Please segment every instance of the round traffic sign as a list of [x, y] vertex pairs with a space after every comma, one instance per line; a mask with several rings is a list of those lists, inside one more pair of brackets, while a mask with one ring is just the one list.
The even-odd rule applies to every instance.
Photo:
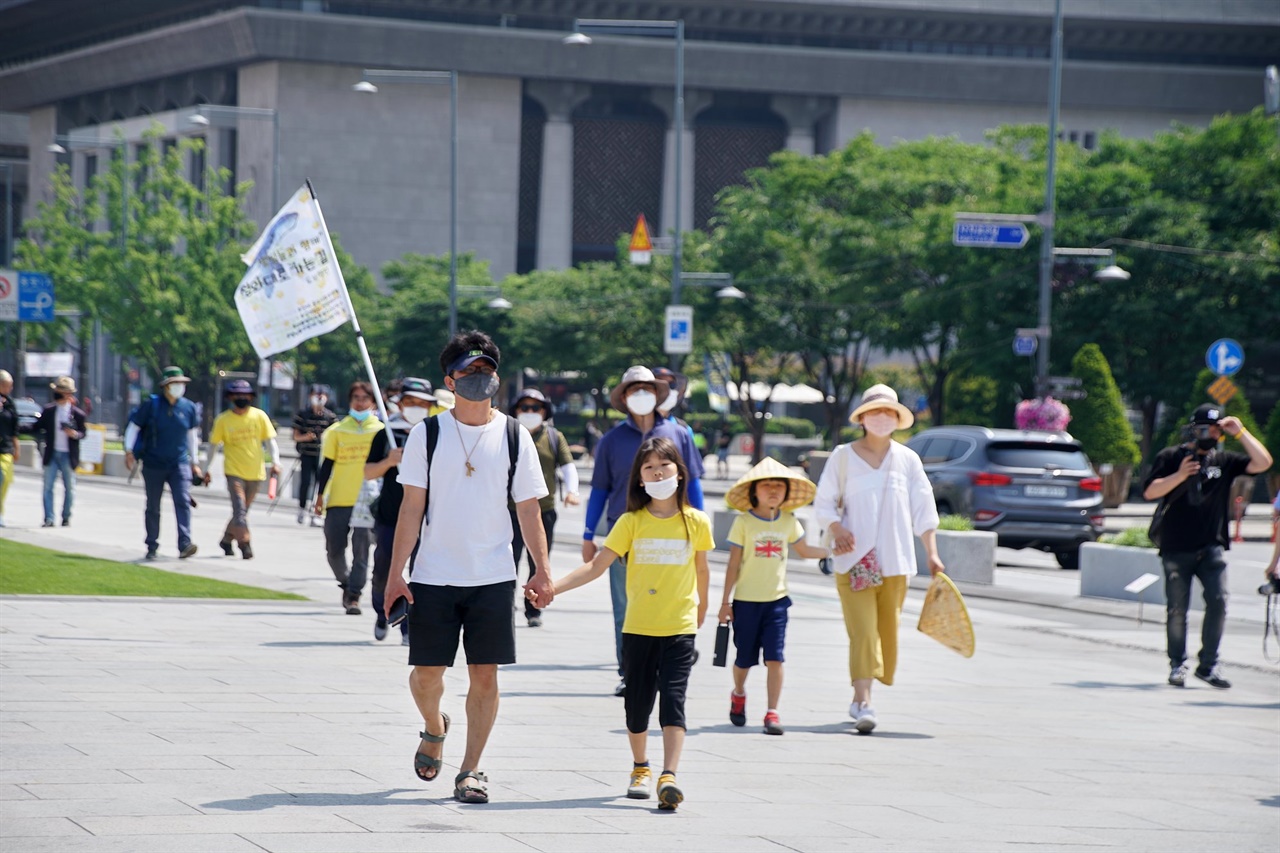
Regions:
[[1236, 374], [1242, 368], [1244, 361], [1243, 346], [1233, 339], [1223, 338], [1212, 343], [1206, 353], [1205, 359], [1207, 367], [1215, 374], [1221, 376], [1230, 376]]

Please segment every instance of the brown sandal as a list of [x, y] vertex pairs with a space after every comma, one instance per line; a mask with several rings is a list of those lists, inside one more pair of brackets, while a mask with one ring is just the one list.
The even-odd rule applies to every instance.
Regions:
[[[481, 772], [464, 770], [455, 777], [455, 784], [454, 797], [458, 802], [477, 804], [483, 804], [489, 801], [487, 787], [480, 783], [487, 782], [487, 776]], [[465, 783], [465, 779], [475, 779], [477, 784], [473, 785]]]

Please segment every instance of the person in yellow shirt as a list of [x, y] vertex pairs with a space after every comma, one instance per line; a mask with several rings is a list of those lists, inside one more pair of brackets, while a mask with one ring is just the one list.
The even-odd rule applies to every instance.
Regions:
[[215, 419], [205, 460], [203, 481], [207, 486], [211, 480], [209, 469], [218, 447], [222, 446], [224, 454], [224, 472], [232, 508], [232, 516], [219, 543], [225, 555], [233, 556], [232, 542], [238, 544], [243, 559], [252, 559], [253, 554], [247, 514], [264, 478], [264, 448], [272, 475], [280, 474], [279, 453], [274, 425], [264, 411], [252, 405], [253, 388], [245, 379], [235, 379], [226, 384], [225, 395], [232, 406]]
[[[321, 465], [318, 480], [318, 493], [314, 508], [316, 515], [324, 514], [324, 530], [328, 563], [342, 591], [342, 605], [347, 615], [360, 615], [359, 600], [368, 576], [368, 558], [372, 535], [371, 529], [351, 526], [352, 513], [363, 482], [365, 465], [374, 436], [383, 429], [383, 423], [376, 417], [374, 392], [369, 382], [355, 381], [348, 390], [348, 414], [323, 432], [321, 447]], [[349, 569], [346, 554], [349, 539], [352, 547], [352, 559]]]
[[631, 799], [649, 799], [651, 772], [646, 752], [650, 715], [657, 697], [665, 758], [657, 789], [660, 810], [674, 810], [685, 798], [675, 779], [686, 730], [684, 707], [689, 675], [694, 661], [696, 631], [703, 624], [708, 604], [709, 572], [706, 553], [714, 548], [709, 516], [687, 503], [689, 474], [680, 451], [670, 439], [659, 437], [644, 440], [636, 453], [629, 477], [626, 513], [620, 516], [593, 560], [554, 582], [554, 594], [569, 591], [603, 575], [620, 555], [627, 555], [627, 603], [622, 633], [623, 664], [627, 676], [624, 700], [629, 741], [634, 761], [627, 794]]
[[750, 668], [759, 663], [762, 652], [767, 672], [767, 704], [763, 732], [772, 735], [784, 734], [777, 711], [783, 680], [784, 645], [790, 601], [786, 579], [788, 551], [802, 557], [818, 559], [830, 556], [830, 549], [811, 546], [803, 541], [804, 529], [792, 511], [812, 502], [816, 489], [814, 483], [768, 456], [745, 474], [726, 494], [726, 505], [739, 512], [728, 534], [729, 552], [722, 603], [718, 616], [720, 624], [732, 623], [736, 650], [729, 717], [734, 726], [745, 726], [745, 682]]

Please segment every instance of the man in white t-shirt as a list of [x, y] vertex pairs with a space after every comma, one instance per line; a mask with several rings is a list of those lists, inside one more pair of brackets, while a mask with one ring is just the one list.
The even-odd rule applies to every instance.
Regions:
[[[468, 662], [467, 732], [466, 751], [454, 785], [454, 798], [465, 803], [487, 803], [486, 778], [477, 768], [496, 716], [499, 700], [497, 666], [516, 662], [512, 601], [517, 578], [511, 551], [512, 524], [507, 505], [509, 492], [535, 571], [524, 588], [546, 602], [554, 595], [549, 573], [548, 548], [538, 500], [549, 494], [530, 432], [490, 405], [499, 385], [500, 350], [488, 335], [475, 330], [454, 335], [440, 354], [445, 387], [456, 395], [456, 407], [414, 427], [403, 449], [397, 480], [404, 488], [384, 598], [388, 616], [401, 596], [409, 600], [411, 692], [425, 723], [414, 764], [419, 779], [430, 781], [439, 775], [448, 717], [440, 712], [445, 670], [453, 664], [460, 635]], [[408, 585], [402, 574], [416, 543], [418, 548]], [[429, 466], [427, 442], [432, 430], [437, 430]], [[513, 438], [518, 449], [513, 469], [510, 448]]]

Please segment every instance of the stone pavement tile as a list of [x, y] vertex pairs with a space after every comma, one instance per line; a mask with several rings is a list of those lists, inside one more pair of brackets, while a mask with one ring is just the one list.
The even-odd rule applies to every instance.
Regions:
[[320, 810], [296, 810], [292, 812], [269, 814], [231, 814], [145, 817], [125, 816], [96, 816], [77, 818], [77, 822], [92, 834], [99, 836], [143, 836], [157, 834], [175, 835], [196, 834], [236, 834], [286, 832], [350, 832], [353, 824]]
[[0, 783], [25, 785], [56, 784], [84, 784], [99, 785], [136, 784], [138, 780], [120, 770], [112, 768], [81, 768], [74, 766], [60, 766], [49, 768], [17, 769], [8, 768], [0, 769]]
[[881, 810], [862, 821], [839, 818], [839, 823], [850, 829], [873, 835], [877, 841], [869, 841], [867, 846], [874, 846], [878, 842], [908, 842], [907, 850], [911, 849], [908, 843], [949, 840], [957, 850], [985, 850], [989, 844], [1004, 843], [1021, 845], [1022, 849], [1038, 846], [1053, 850], [1072, 849], [1077, 845], [1096, 844], [1101, 842], [1069, 827], [965, 823], [952, 823], [935, 821], [904, 824], [898, 821], [891, 810]]
[[[686, 800], [676, 815], [667, 815], [657, 811], [655, 801], [649, 801], [643, 811], [633, 815], [611, 813], [598, 818], [602, 823], [637, 837], [672, 835], [684, 838], [691, 848], [700, 849], [702, 838], [761, 836], [778, 833], [778, 820], [750, 818], [731, 820], [698, 812], [696, 794], [685, 788]], [[810, 819], [798, 824], [789, 822], [788, 828], [798, 834], [817, 836], [848, 836], [851, 827], [828, 820], [816, 820]], [[842, 810], [832, 807], [831, 814]]]
[[[271, 853], [455, 853], [469, 850], [478, 853], [533, 853], [538, 849], [508, 835], [489, 832], [450, 832], [431, 829], [423, 829], [413, 832], [346, 833], [246, 834], [246, 838], [258, 846], [255, 850]], [[599, 847], [579, 849], [599, 851], [604, 848]], [[610, 836], [611, 841], [616, 844], [617, 836]], [[574, 848], [560, 848], [568, 851]]]
[[[688, 853], [691, 849], [704, 853], [788, 853], [799, 848], [791, 846], [789, 841], [773, 841], [764, 837], [735, 835], [721, 839], [700, 837], [695, 844], [679, 834], [648, 834], [640, 830], [640, 835], [631, 838], [623, 837], [621, 833], [593, 835], [533, 834], [516, 834], [515, 837], [532, 849], [546, 853], [599, 853], [604, 850], [639, 851], [646, 853]], [[832, 840], [843, 846], [827, 848], [834, 853], [839, 850], [848, 853], [850, 841], [847, 836]], [[654, 821], [680, 821], [679, 815], [654, 815]]]
[[216, 835], [185, 834], [180, 836], [163, 835], [114, 837], [95, 837], [87, 836], [74, 839], [73, 847], [66, 838], [43, 838], [29, 836], [5, 839], [6, 843], [13, 845], [7, 849], [24, 853], [139, 853], [236, 853], [262, 853], [263, 848], [237, 835], [232, 834]]
[[[67, 771], [67, 781], [71, 781], [86, 770], [106, 770], [118, 768], [127, 771], [137, 768], [162, 768], [185, 769], [191, 772], [199, 772], [203, 769], [216, 769], [222, 766], [209, 757], [184, 754], [154, 755], [130, 755], [122, 761], [119, 753], [105, 753], [91, 756], [78, 754], [74, 761], [77, 768]], [[6, 771], [24, 771], [34, 773], [42, 771], [53, 771], [66, 766], [66, 761], [60, 761], [46, 754], [30, 756], [22, 759], [5, 758]]]
[[1115, 849], [1140, 853], [1202, 853], [1206, 851], [1231, 851], [1235, 853], [1273, 853], [1277, 848], [1277, 818], [1273, 815], [1268, 828], [1255, 832], [1205, 832], [1187, 828], [1157, 831], [1114, 829], [1080, 831], [1096, 840], [1115, 845]]
[[0, 801], [17, 801], [37, 799], [37, 795], [33, 793], [26, 788], [15, 784], [0, 784]]
[[[485, 805], [463, 805], [455, 802], [444, 794], [441, 799], [424, 802], [412, 801], [403, 806], [355, 807], [338, 807], [332, 811], [348, 822], [348, 827], [358, 826], [379, 832], [410, 832], [420, 830], [515, 834], [523, 833], [552, 832], [564, 834], [590, 834], [610, 831], [603, 816], [631, 810], [643, 816], [646, 806], [638, 801], [597, 797], [591, 797], [576, 801], [528, 802], [494, 799]], [[491, 796], [500, 796], [501, 792], [490, 783]], [[656, 811], [656, 801], [649, 801], [648, 811]]]
[[32, 836], [57, 837], [61, 838], [70, 837], [84, 838], [92, 833], [66, 816], [5, 819], [0, 825], [0, 845], [7, 849], [20, 850], [19, 846], [10, 847], [10, 839], [15, 837]]
[[1060, 808], [1023, 809], [1002, 807], [992, 807], [970, 803], [950, 806], [935, 806], [928, 809], [914, 809], [909, 805], [901, 806], [905, 810], [920, 814], [950, 825], [961, 824], [1020, 826], [1040, 826], [1084, 828], [1157, 828], [1161, 825], [1152, 821], [1107, 809], [1081, 812]]
[[[164, 796], [155, 796], [156, 792], [146, 791], [136, 791], [127, 796], [102, 796], [113, 792], [100, 790], [97, 798], [76, 800], [75, 809], [76, 820], [86, 816], [153, 815], [185, 815], [200, 814], [198, 810], [176, 799]], [[18, 818], [47, 818], [66, 814], [66, 804], [59, 801], [49, 800], [20, 801], [7, 801], [0, 803], [0, 818], [6, 820]]]

